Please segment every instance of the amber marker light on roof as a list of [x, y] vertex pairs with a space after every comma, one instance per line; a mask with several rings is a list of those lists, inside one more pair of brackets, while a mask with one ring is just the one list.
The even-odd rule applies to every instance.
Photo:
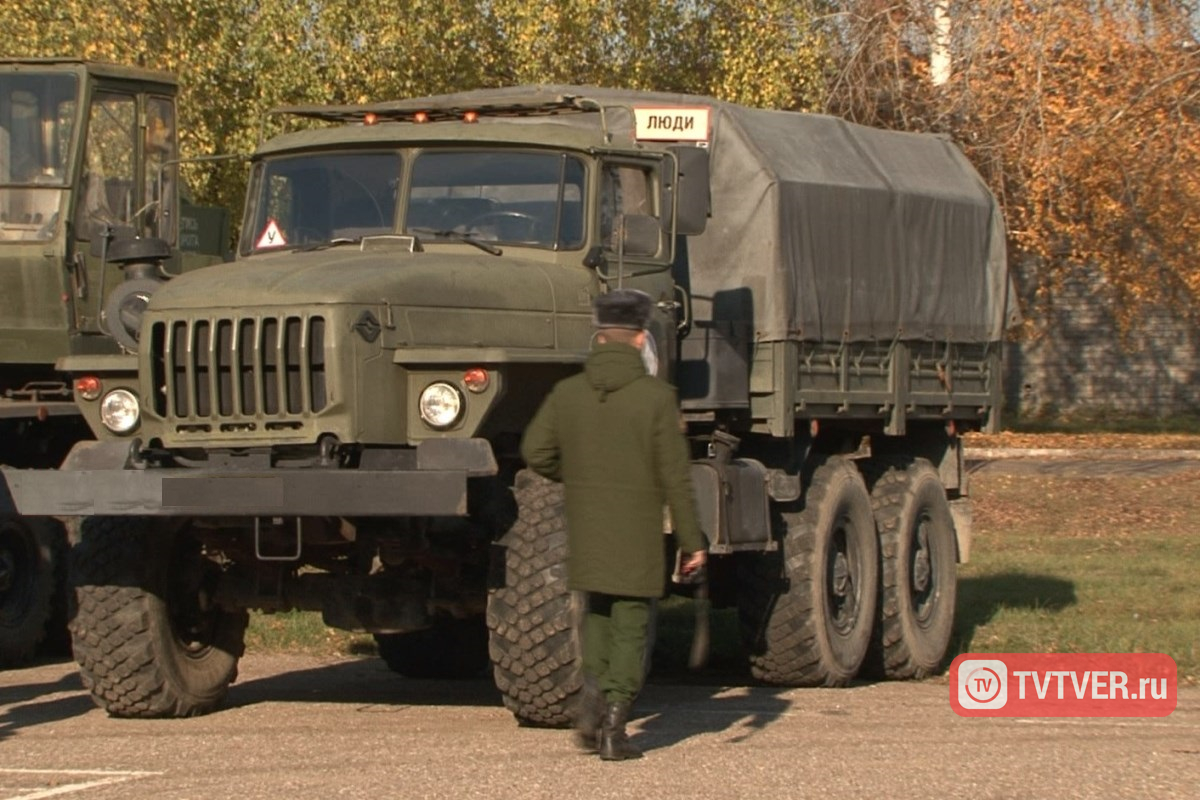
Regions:
[[96, 400], [100, 396], [102, 389], [101, 380], [95, 376], [84, 376], [77, 378], [74, 382], [74, 387], [75, 391], [81, 398], [91, 401]]
[[369, 126], [377, 123], [377, 115], [372, 112], [367, 112], [364, 117], [364, 124]]
[[463, 121], [467, 123], [473, 123], [477, 122], [479, 116], [477, 111], [470, 110], [465, 112], [463, 116]]
[[413, 121], [417, 123], [423, 123], [428, 122], [429, 117], [427, 112], [423, 111], [417, 111], [413, 117]]
[[490, 383], [490, 376], [487, 370], [483, 368], [475, 367], [465, 371], [463, 377], [463, 383], [468, 390], [473, 393], [481, 393], [487, 389]]

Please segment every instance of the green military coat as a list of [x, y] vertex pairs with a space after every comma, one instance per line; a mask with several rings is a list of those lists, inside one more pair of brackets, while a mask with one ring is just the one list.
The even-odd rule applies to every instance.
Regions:
[[571, 589], [634, 597], [657, 597], [663, 595], [665, 568], [663, 533], [663, 506], [669, 506], [678, 543], [686, 553], [706, 548], [698, 523], [691, 481], [687, 442], [681, 431], [675, 392], [671, 385], [646, 373], [637, 349], [623, 343], [598, 344], [580, 374], [557, 383], [522, 437], [522, 454], [529, 467], [547, 478], [564, 483], [569, 546], [568, 582]]

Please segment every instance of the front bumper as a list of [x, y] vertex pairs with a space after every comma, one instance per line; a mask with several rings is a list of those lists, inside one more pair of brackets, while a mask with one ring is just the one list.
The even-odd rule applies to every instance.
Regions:
[[234, 470], [175, 468], [134, 468], [121, 461], [112, 464], [119, 443], [89, 442], [78, 445], [61, 470], [0, 469], [0, 513], [34, 516], [188, 516], [192, 517], [267, 516], [463, 516], [467, 514], [467, 477], [495, 472], [476, 463], [455, 463], [455, 458], [431, 458], [430, 468], [404, 469], [349, 469], [277, 468]]

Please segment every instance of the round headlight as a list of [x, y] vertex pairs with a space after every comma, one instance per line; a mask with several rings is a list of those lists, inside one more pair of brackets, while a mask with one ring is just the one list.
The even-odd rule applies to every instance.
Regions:
[[439, 382], [430, 385], [422, 391], [419, 401], [419, 411], [421, 419], [427, 424], [435, 428], [446, 428], [454, 424], [459, 418], [463, 405], [463, 398], [459, 391], [449, 383]]
[[131, 392], [124, 389], [117, 389], [106, 394], [100, 403], [100, 412], [101, 420], [108, 429], [115, 433], [127, 433], [135, 428], [139, 420], [140, 412], [138, 398]]

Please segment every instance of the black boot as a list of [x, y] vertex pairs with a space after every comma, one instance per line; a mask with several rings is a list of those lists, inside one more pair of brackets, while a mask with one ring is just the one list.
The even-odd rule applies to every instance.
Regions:
[[601, 727], [599, 754], [601, 759], [611, 761], [641, 758], [643, 754], [629, 742], [625, 729], [630, 710], [630, 704], [626, 702], [614, 702], [608, 704]]
[[594, 678], [586, 675], [577, 703], [574, 723], [576, 744], [582, 750], [588, 752], [596, 752], [599, 746], [601, 727], [606, 708], [606, 700]]

